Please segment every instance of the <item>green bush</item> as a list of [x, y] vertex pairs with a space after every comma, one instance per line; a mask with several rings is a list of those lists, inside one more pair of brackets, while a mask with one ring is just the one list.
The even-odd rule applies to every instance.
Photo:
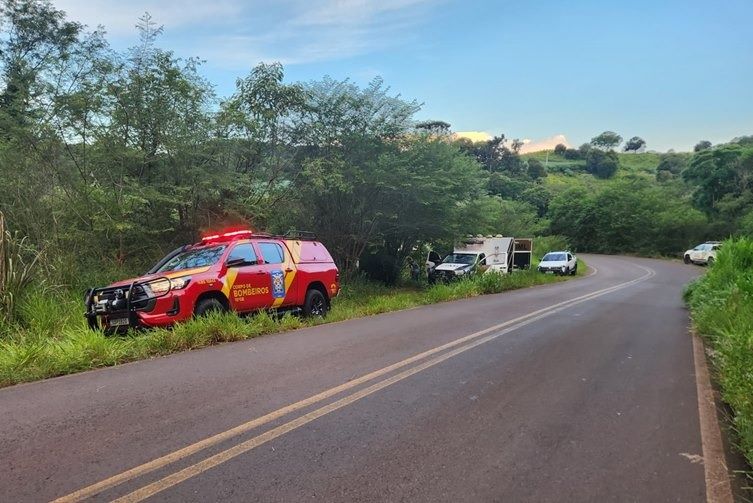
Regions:
[[712, 356], [716, 377], [720, 386], [723, 398], [730, 406], [734, 413], [733, 424], [738, 436], [740, 449], [753, 465], [753, 239], [742, 238], [725, 242], [718, 254], [716, 261], [706, 274], [686, 288], [684, 296], [691, 310], [695, 325], [713, 350]]

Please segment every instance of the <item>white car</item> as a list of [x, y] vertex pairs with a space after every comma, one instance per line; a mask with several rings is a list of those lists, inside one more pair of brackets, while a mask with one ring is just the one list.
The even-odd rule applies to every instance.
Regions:
[[577, 272], [577, 257], [569, 251], [554, 251], [546, 254], [542, 259], [538, 267], [538, 271], [544, 273], [549, 273], [563, 275], [575, 275]]
[[715, 241], [711, 241], [699, 245], [692, 249], [685, 252], [683, 259], [684, 263], [689, 264], [691, 263], [698, 264], [712, 265], [716, 259], [717, 251], [720, 247], [722, 243]]

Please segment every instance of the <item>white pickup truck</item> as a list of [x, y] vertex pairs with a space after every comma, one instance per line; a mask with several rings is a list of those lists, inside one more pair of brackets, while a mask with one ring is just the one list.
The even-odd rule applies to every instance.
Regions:
[[721, 247], [721, 243], [717, 241], [710, 241], [699, 245], [692, 249], [685, 252], [683, 257], [684, 263], [689, 264], [691, 263], [698, 264], [712, 265], [716, 259], [717, 250]]

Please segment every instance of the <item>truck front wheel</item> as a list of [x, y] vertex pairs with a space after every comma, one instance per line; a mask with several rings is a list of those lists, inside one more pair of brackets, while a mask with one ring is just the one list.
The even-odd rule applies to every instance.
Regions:
[[327, 300], [320, 290], [312, 288], [307, 292], [304, 306], [303, 307], [303, 312], [305, 316], [315, 316], [322, 317], [326, 316], [329, 306]]
[[228, 311], [224, 304], [215, 298], [206, 298], [199, 301], [196, 305], [194, 311], [195, 316], [199, 317], [204, 316], [210, 313], [215, 312], [223, 312]]

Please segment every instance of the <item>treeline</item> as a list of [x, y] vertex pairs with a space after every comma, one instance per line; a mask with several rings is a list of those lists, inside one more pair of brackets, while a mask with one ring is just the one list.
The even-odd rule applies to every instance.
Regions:
[[[261, 64], [237, 81], [232, 96], [217, 97], [212, 84], [202, 77], [198, 59], [182, 59], [157, 45], [161, 30], [147, 14], [139, 22], [140, 43], [125, 52], [113, 51], [99, 31], [90, 32], [44, 0], [6, 0], [0, 26], [0, 206], [10, 229], [42, 251], [45, 273], [52, 283], [80, 285], [85, 271], [119, 269], [123, 272], [139, 272], [174, 246], [197, 240], [202, 232], [241, 223], [273, 233], [295, 228], [315, 231], [331, 250], [346, 276], [360, 272], [393, 283], [408, 255], [421, 255], [428, 244], [447, 249], [463, 234], [565, 235], [579, 251], [674, 253], [701, 239], [753, 228], [747, 172], [750, 166], [749, 144], [741, 143], [704, 149], [693, 155], [663, 160], [655, 179], [623, 172], [613, 138], [605, 132], [585, 147], [552, 153], [553, 157], [576, 162], [568, 173], [555, 173], [549, 163], [519, 155], [521, 142], [503, 137], [476, 143], [454, 137], [449, 124], [441, 121], [416, 122], [421, 103], [402, 98], [377, 78], [365, 87], [329, 78], [300, 83], [286, 83], [281, 64]], [[642, 150], [646, 142], [635, 136], [624, 146], [626, 151]]]

